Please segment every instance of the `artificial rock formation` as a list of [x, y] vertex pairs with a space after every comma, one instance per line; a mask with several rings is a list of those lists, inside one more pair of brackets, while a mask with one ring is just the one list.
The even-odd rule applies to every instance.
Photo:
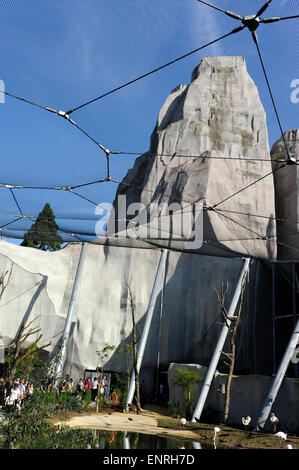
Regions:
[[[265, 114], [256, 86], [246, 70], [245, 58], [239, 57], [212, 57], [203, 59], [200, 65], [194, 69], [190, 85], [180, 85], [169, 95], [160, 111], [156, 126], [151, 137], [150, 150], [136, 160], [135, 164], [119, 186], [114, 205], [118, 207], [118, 197], [125, 194], [127, 207], [133, 202], [142, 202], [148, 209], [150, 204], [158, 204], [157, 217], [161, 216], [161, 204], [179, 204], [187, 209], [193, 203], [199, 202], [208, 207], [216, 205], [215, 210], [204, 210], [203, 225], [203, 244], [199, 252], [217, 255], [240, 254], [272, 259], [276, 258], [276, 242], [270, 238], [276, 236], [273, 174], [263, 178], [261, 182], [251, 185], [257, 180], [272, 171]], [[169, 232], [157, 229], [156, 238], [160, 238], [159, 244], [165, 246], [162, 239], [169, 238]], [[175, 238], [176, 234], [175, 230], [169, 229], [170, 234]], [[173, 247], [182, 246], [177, 242], [173, 242]]]
[[[163, 231], [158, 223], [154, 240], [140, 234], [140, 228], [134, 226], [129, 231], [144, 240], [132, 240], [122, 237], [101, 239], [87, 246], [79, 297], [73, 319], [63, 372], [79, 377], [88, 369], [95, 369], [99, 365], [96, 351], [102, 349], [107, 343], [120, 348], [129, 342], [132, 325], [126, 280], [132, 277], [132, 288], [136, 301], [136, 320], [142, 331], [160, 256], [158, 245], [188, 251], [184, 253], [169, 250], [164, 275], [164, 281], [160, 289], [140, 375], [146, 378], [149, 389], [156, 384], [159, 366], [166, 371], [170, 362], [190, 362], [208, 365], [220, 331], [222, 319], [214, 290], [220, 291], [222, 282], [229, 282], [228, 306], [243, 265], [240, 255], [270, 259], [276, 257], [276, 238], [262, 240], [261, 236], [276, 236], [273, 179], [264, 111], [256, 87], [247, 72], [244, 59], [240, 57], [205, 58], [194, 71], [190, 85], [177, 87], [166, 100], [159, 114], [149, 152], [138, 158], [118, 189], [115, 207], [119, 208], [119, 196], [127, 196], [126, 204], [142, 202], [147, 208], [151, 203], [158, 203], [158, 217], [162, 202], [168, 205], [175, 203], [190, 205], [198, 201], [208, 206], [216, 205], [215, 210], [204, 210], [202, 235], [205, 242], [201, 247], [185, 249], [185, 242], [174, 238], [181, 210], [176, 210], [167, 229]], [[0, 241], [0, 274], [13, 267], [11, 279], [0, 303], [0, 333], [6, 345], [13, 339], [22, 321], [34, 320], [44, 333], [43, 341], [52, 342], [46, 353], [53, 357], [61, 340], [72, 291], [81, 245], [73, 242], [59, 252], [49, 253]], [[239, 348], [236, 371], [242, 373], [272, 373], [272, 320], [271, 273], [261, 261], [252, 261], [238, 338]], [[128, 360], [124, 355], [117, 355], [106, 364], [106, 370], [125, 372]], [[260, 183], [252, 183], [269, 173]], [[121, 219], [126, 222], [126, 212]], [[297, 197], [293, 190], [291, 197]]]
[[271, 152], [272, 161], [274, 173], [274, 177], [276, 197], [277, 237], [278, 245], [278, 258], [286, 260], [297, 260], [299, 257], [299, 236], [298, 232], [299, 220], [299, 166], [295, 164], [286, 166], [280, 169], [278, 169], [288, 157], [285, 145], [286, 141], [290, 157], [295, 160], [299, 160], [299, 129], [287, 130], [284, 136], [285, 142], [281, 137], [273, 146]]
[[[64, 372], [76, 378], [81, 377], [86, 369], [93, 370], [99, 365], [96, 351], [102, 349], [107, 343], [119, 349], [131, 341], [132, 321], [126, 280], [132, 279], [131, 285], [136, 304], [136, 319], [138, 327], [142, 331], [160, 256], [160, 250], [136, 247], [129, 248], [91, 243], [86, 248], [79, 295], [73, 317], [70, 337], [67, 348]], [[157, 363], [165, 369], [170, 362], [189, 361], [208, 365], [220, 328], [221, 316], [214, 288], [221, 290], [221, 282], [228, 281], [230, 286], [227, 298], [229, 303], [243, 265], [243, 260], [211, 257], [168, 251], [164, 282], [160, 287], [142, 367], [142, 376], [146, 379], [149, 389], [156, 381]], [[73, 243], [58, 252], [47, 252], [0, 241], [0, 273], [12, 270], [11, 279], [0, 302], [0, 319], [1, 345], [10, 343], [23, 321], [35, 321], [34, 325], [41, 328], [43, 335], [42, 342], [51, 344], [45, 352], [45, 360], [53, 358], [61, 339], [72, 292], [81, 247], [81, 243]], [[264, 315], [256, 318], [254, 297], [245, 300], [241, 342], [244, 346], [239, 356], [239, 364], [243, 371], [255, 371], [253, 347], [254, 341], [254, 328], [262, 322], [261, 331], [271, 331], [271, 320], [265, 313], [265, 300], [262, 298]], [[106, 364], [105, 371], [125, 372], [128, 366], [126, 354], [118, 354]], [[271, 358], [271, 348], [256, 365], [259, 370], [267, 368], [267, 363]], [[252, 275], [249, 291], [255, 292], [255, 274]], [[250, 272], [255, 273], [256, 266], [254, 262]], [[161, 300], [163, 287], [163, 303]]]

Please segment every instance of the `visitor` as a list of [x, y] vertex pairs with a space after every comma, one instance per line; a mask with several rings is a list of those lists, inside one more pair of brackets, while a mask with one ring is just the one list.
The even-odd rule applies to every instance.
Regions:
[[42, 383], [40, 387], [40, 390], [44, 393], [46, 393], [50, 391], [52, 385], [49, 379], [47, 377]]
[[12, 388], [12, 379], [8, 378], [6, 378], [5, 386], [6, 388], [6, 396], [10, 395]]
[[5, 401], [6, 411], [10, 413], [11, 412], [13, 411], [14, 407], [14, 400], [11, 394], [7, 396]]
[[27, 392], [29, 397], [32, 396], [33, 396], [34, 391], [34, 387], [32, 383], [29, 383], [27, 388]]
[[92, 383], [89, 376], [85, 379], [84, 383], [84, 387], [83, 396], [85, 398], [87, 394], [87, 391], [88, 393], [90, 389], [91, 390]]
[[17, 385], [18, 387], [20, 383], [20, 378], [18, 378], [14, 380], [13, 386]]
[[73, 380], [72, 378], [68, 376], [67, 383], [67, 392], [72, 393], [73, 389]]
[[0, 408], [4, 407], [5, 406], [6, 394], [7, 390], [6, 389], [5, 382], [3, 378], [1, 378], [0, 381]]
[[19, 381], [19, 383], [18, 387], [20, 392], [21, 398], [22, 400], [25, 396], [26, 388], [25, 384], [25, 380], [21, 378]]
[[83, 392], [84, 388], [84, 383], [82, 378], [80, 378], [78, 384], [77, 382], [76, 392], [77, 394]]
[[28, 384], [28, 380], [26, 377], [23, 381], [23, 384], [25, 388], [25, 396], [27, 393], [28, 386], [29, 382]]
[[21, 394], [19, 388], [17, 384], [15, 384], [15, 385], [11, 391], [10, 398], [10, 405], [12, 401], [13, 406], [16, 406], [17, 402], [21, 399]]
[[98, 393], [99, 383], [98, 379], [99, 378], [95, 377], [92, 384], [91, 395], [91, 401], [94, 402], [95, 402]]
[[100, 399], [102, 400], [104, 397], [105, 389], [107, 385], [107, 381], [106, 376], [102, 376], [104, 377], [101, 379], [99, 387], [100, 387]]
[[68, 388], [68, 385], [66, 380], [65, 379], [63, 380], [62, 381], [59, 386], [59, 391], [60, 393], [65, 392], [67, 392]]
[[50, 376], [52, 377], [49, 377], [49, 383], [51, 384], [51, 388], [54, 389], [55, 387], [55, 380], [54, 376]]
[[160, 403], [163, 404], [164, 400], [164, 388], [163, 384], [160, 383], [159, 388], [159, 393]]

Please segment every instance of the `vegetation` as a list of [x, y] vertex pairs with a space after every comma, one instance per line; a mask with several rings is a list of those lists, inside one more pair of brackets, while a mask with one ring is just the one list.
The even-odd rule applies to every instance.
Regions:
[[49, 203], [46, 203], [43, 209], [39, 214], [35, 223], [31, 227], [28, 232], [24, 233], [24, 239], [20, 246], [23, 246], [37, 248], [44, 251], [56, 251], [61, 249], [61, 245], [63, 242], [62, 238], [57, 234], [58, 226], [55, 221], [55, 217], [53, 212]]
[[[104, 363], [111, 353], [111, 351], [115, 351], [115, 346], [113, 345], [109, 345], [107, 342], [102, 350], [97, 350], [96, 352], [99, 358], [100, 365], [99, 369], [100, 373], [99, 382], [100, 385], [103, 375], [103, 371]], [[96, 407], [98, 413], [99, 407], [99, 403], [100, 399], [99, 395], [100, 387], [98, 387], [97, 397], [96, 402]]]
[[12, 412], [7, 414], [0, 428], [0, 447], [7, 449], [46, 449], [69, 448], [86, 448], [87, 444], [90, 440], [89, 434], [82, 430], [73, 430], [63, 426], [54, 426], [49, 419], [53, 417], [55, 413], [64, 412], [71, 410], [79, 410], [82, 406], [77, 397], [63, 392], [58, 398], [54, 391], [44, 394], [36, 390], [32, 397], [27, 398], [26, 402], [21, 409], [20, 413]]
[[[39, 351], [50, 345], [50, 343], [39, 345], [39, 342], [43, 335], [38, 333], [42, 330], [39, 328], [30, 328], [34, 320], [26, 326], [26, 322], [23, 322], [17, 335], [16, 340], [7, 346], [5, 361], [5, 371], [7, 376], [12, 379], [17, 375], [25, 377], [28, 377], [34, 369], [42, 368], [46, 365], [39, 359], [38, 355]], [[36, 334], [39, 334], [36, 340], [26, 346], [24, 346], [30, 337]]]
[[98, 369], [103, 370], [104, 363], [111, 353], [115, 348], [115, 346], [114, 345], [110, 345], [107, 343], [105, 343], [105, 345], [102, 350], [97, 350], [96, 352], [98, 356], [100, 365]]
[[118, 399], [118, 404], [123, 408], [125, 407], [127, 394], [128, 390], [128, 385], [127, 378], [123, 378], [120, 374], [115, 374], [116, 382], [115, 386], [113, 388], [113, 392], [114, 390], [117, 395]]
[[193, 409], [195, 404], [195, 397], [192, 393], [192, 386], [196, 384], [203, 379], [202, 374], [197, 370], [192, 370], [181, 368], [183, 369], [176, 369], [176, 372], [174, 376], [174, 384], [182, 387], [184, 391], [185, 402], [186, 408], [185, 407], [186, 416], [189, 420], [191, 418]]
[[171, 414], [171, 416], [175, 418], [186, 417], [186, 410], [182, 408], [179, 402], [171, 401], [169, 401], [168, 404]]
[[[17, 375], [28, 377], [33, 370], [44, 367], [45, 365], [39, 358], [39, 351], [50, 345], [51, 343], [40, 345], [39, 342], [42, 338], [41, 329], [37, 327], [31, 328], [32, 323], [36, 320], [32, 320], [27, 326], [25, 320], [21, 325], [15, 339], [9, 344], [1, 347], [5, 354], [5, 360], [4, 364], [1, 368], [1, 374], [6, 376], [9, 378], [13, 378]], [[13, 268], [13, 263], [10, 269], [0, 275], [0, 301], [10, 281]], [[34, 341], [30, 342], [31, 338], [36, 335], [38, 336]]]
[[130, 383], [131, 373], [133, 366], [133, 347], [132, 343], [126, 343], [123, 347], [119, 348], [116, 353], [117, 355], [121, 354], [125, 354], [127, 364], [126, 373], [127, 377], [126, 382], [127, 391], [129, 389]]

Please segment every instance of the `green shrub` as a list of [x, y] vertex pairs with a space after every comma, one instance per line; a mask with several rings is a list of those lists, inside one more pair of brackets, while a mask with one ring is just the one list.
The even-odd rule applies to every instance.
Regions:
[[62, 393], [57, 397], [54, 391], [45, 394], [39, 391], [35, 391], [32, 397], [27, 398], [19, 414], [16, 412], [12, 412], [6, 415], [4, 421], [0, 427], [0, 447], [7, 449], [46, 449], [69, 448], [86, 448], [90, 440], [90, 434], [83, 430], [73, 430], [67, 427], [57, 427], [50, 423], [47, 419], [52, 417], [58, 412], [62, 412], [77, 409], [81, 406], [77, 396], [66, 393]]
[[174, 377], [174, 384], [175, 384], [183, 388], [184, 392], [185, 401], [187, 418], [190, 419], [192, 412], [193, 408], [195, 405], [195, 397], [192, 393], [192, 386], [203, 380], [202, 374], [197, 370], [190, 370], [185, 368], [179, 369], [177, 367]]
[[186, 415], [185, 410], [181, 408], [179, 403], [178, 402], [170, 401], [168, 403], [168, 407], [170, 408], [171, 412], [171, 416], [175, 418], [186, 417]]

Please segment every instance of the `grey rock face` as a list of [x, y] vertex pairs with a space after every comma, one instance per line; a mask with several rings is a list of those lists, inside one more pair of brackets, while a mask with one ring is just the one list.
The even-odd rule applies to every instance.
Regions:
[[[72, 319], [73, 323], [67, 350], [64, 371], [77, 379], [83, 375], [85, 369], [95, 370], [98, 365], [97, 350], [101, 350], [107, 343], [115, 346], [118, 350], [131, 342], [132, 321], [126, 279], [132, 278], [132, 290], [135, 296], [137, 325], [142, 332], [160, 256], [160, 250], [134, 247], [130, 249], [121, 246], [92, 243], [87, 248], [77, 306]], [[142, 365], [142, 374], [150, 387], [155, 381], [159, 351], [159, 365], [167, 367], [170, 362], [190, 361], [208, 365], [219, 333], [221, 317], [215, 291], [225, 279], [230, 285], [227, 301], [230, 301], [243, 264], [243, 260], [201, 256], [169, 251], [167, 260], [163, 293], [163, 302], [161, 302], [161, 286], [156, 304], [150, 333]], [[71, 244], [57, 252], [45, 252], [0, 241], [0, 273], [9, 271], [13, 266], [11, 279], [1, 300], [0, 309], [0, 333], [6, 344], [13, 340], [22, 321], [35, 321], [34, 325], [41, 328], [43, 334], [42, 343], [52, 342], [47, 349], [49, 360], [53, 358], [62, 335], [71, 295], [81, 247], [79, 243]], [[253, 337], [250, 323], [254, 317], [253, 306], [250, 299], [255, 297], [248, 295], [243, 316], [244, 337], [241, 338], [242, 350], [238, 358], [241, 369], [254, 370]], [[128, 367], [126, 354], [117, 354], [105, 364], [106, 371], [125, 372]], [[255, 289], [255, 265], [253, 261], [250, 289]], [[267, 353], [257, 365], [265, 367]], [[258, 317], [257, 321], [263, 321], [263, 330], [268, 321]], [[269, 347], [268, 356], [272, 357], [272, 351]], [[265, 299], [262, 307], [265, 311]]]
[[[299, 165], [289, 165], [279, 170], [275, 171], [274, 176], [276, 196], [276, 215], [278, 219], [277, 225], [278, 259], [299, 259], [299, 238], [298, 234], [299, 220]], [[299, 129], [289, 130], [283, 135], [287, 144], [290, 157], [295, 157], [296, 160], [299, 160]], [[271, 152], [271, 156], [274, 170], [278, 168], [282, 163], [275, 160], [287, 160], [287, 154], [284, 142], [281, 137], [273, 146]]]
[[[125, 195], [127, 206], [133, 202], [142, 202], [147, 207], [153, 203], [171, 204], [175, 202], [188, 206], [198, 200], [207, 206], [217, 205], [218, 211], [206, 211], [204, 216], [203, 237], [206, 242], [199, 251], [203, 253], [218, 254], [221, 249], [225, 252], [246, 254], [266, 258], [276, 258], [276, 241], [257, 239], [263, 236], [276, 236], [276, 227], [273, 219], [267, 219], [275, 216], [273, 176], [269, 176], [233, 197], [231, 195], [254, 182], [271, 171], [271, 161], [269, 151], [265, 113], [256, 86], [247, 71], [244, 57], [214, 57], [203, 59], [198, 67], [193, 71], [190, 85], [180, 85], [167, 98], [159, 113], [157, 123], [151, 137], [150, 150], [136, 160], [135, 164], [119, 186], [114, 205], [118, 207], [118, 195]], [[261, 214], [264, 218], [254, 216]]]

